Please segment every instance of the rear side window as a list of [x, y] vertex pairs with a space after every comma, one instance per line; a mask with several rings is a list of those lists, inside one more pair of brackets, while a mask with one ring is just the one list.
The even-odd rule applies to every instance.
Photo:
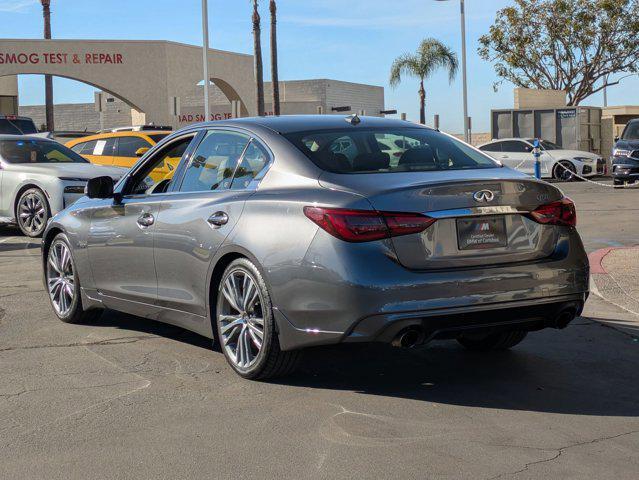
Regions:
[[136, 157], [136, 151], [141, 148], [150, 148], [151, 146], [146, 140], [140, 137], [132, 136], [124, 136], [122, 137], [118, 137], [118, 143], [116, 156], [123, 157]]
[[85, 155], [93, 155], [94, 150], [97, 143], [97, 140], [92, 140], [94, 141], [90, 141], [78, 144], [76, 147], [81, 146], [80, 150], [72, 149], [77, 153], [79, 153]]
[[[180, 191], [185, 192], [211, 191], [228, 189], [231, 185], [237, 164], [249, 141], [249, 137], [239, 133], [227, 131], [211, 130], [206, 136], [196, 150], [188, 167], [185, 172]], [[251, 174], [247, 170], [246, 177]]]
[[525, 143], [520, 141], [503, 141], [502, 144], [502, 152], [519, 153], [528, 153], [532, 151], [531, 147]]
[[336, 173], [382, 173], [492, 168], [500, 168], [493, 159], [458, 140], [434, 130], [423, 128], [359, 129], [357, 126], [331, 131], [316, 131], [291, 133], [283, 135], [320, 168]]
[[248, 147], [247, 147], [237, 168], [231, 186], [232, 189], [246, 189], [250, 184], [265, 168], [269, 162], [270, 157], [263, 147], [255, 141], [251, 141]]
[[501, 146], [503, 142], [497, 142], [489, 144], [482, 146], [478, 148], [483, 151], [494, 152], [501, 152], [502, 150]]
[[151, 140], [156, 143], [159, 143], [160, 141], [168, 136], [170, 132], [165, 133], [167, 134], [154, 134], [148, 135]]

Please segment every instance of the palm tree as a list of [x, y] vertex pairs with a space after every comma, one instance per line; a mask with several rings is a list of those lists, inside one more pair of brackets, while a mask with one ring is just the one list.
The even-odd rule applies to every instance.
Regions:
[[260, 21], [261, 21], [258, 9], [259, 0], [253, 0], [253, 13], [252, 18], [254, 42], [254, 59], [256, 83], [256, 94], [257, 112], [258, 116], [264, 116], [265, 112], [264, 103], [263, 67], [261, 48], [261, 32]]
[[271, 58], [271, 74], [273, 105], [273, 111], [274, 115], [280, 115], [279, 81], [278, 76], [277, 42], [277, 29], [276, 25], [277, 21], [277, 11], [276, 0], [270, 0], [270, 9], [271, 27], [270, 36]]
[[[53, 92], [52, 75], [45, 75], [45, 106], [46, 128], [49, 132], [54, 130]], [[41, 0], [43, 10], [44, 28], [44, 39], [51, 39], [50, 5], [50, 0]]]
[[456, 54], [446, 46], [436, 39], [428, 38], [421, 42], [420, 46], [415, 54], [406, 54], [402, 55], [395, 60], [391, 68], [390, 81], [390, 85], [393, 87], [397, 86], [402, 80], [402, 75], [407, 75], [419, 78], [420, 82], [419, 94], [420, 102], [420, 123], [425, 125], [425, 101], [426, 93], [424, 87], [424, 81], [434, 73], [439, 68], [447, 68], [450, 82], [454, 79], [458, 69], [458, 63]]

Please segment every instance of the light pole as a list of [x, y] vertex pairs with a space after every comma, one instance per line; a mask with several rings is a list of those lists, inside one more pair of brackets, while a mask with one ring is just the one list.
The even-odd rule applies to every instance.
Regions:
[[[462, 51], [461, 55], [462, 59], [462, 72], [463, 94], [463, 109], [464, 137], [466, 142], [470, 144], [470, 137], [468, 115], [467, 92], [467, 80], [466, 57], [465, 9], [465, 5], [464, 0], [460, 0], [461, 26], [461, 35]], [[446, 0], [436, 0], [439, 1], [448, 1]]]
[[209, 44], [208, 31], [209, 33], [208, 24], [208, 15], [207, 0], [202, 0], [202, 19], [203, 41], [203, 61], [204, 95], [204, 111], [205, 121], [209, 121], [210, 117], [209, 102], [209, 85], [208, 62], [208, 52]]

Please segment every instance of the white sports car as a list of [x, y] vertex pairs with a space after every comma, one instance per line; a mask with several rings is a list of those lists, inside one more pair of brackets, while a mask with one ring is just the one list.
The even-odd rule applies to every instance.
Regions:
[[31, 237], [37, 237], [42, 234], [50, 217], [67, 207], [84, 195], [84, 189], [87, 181], [92, 178], [106, 175], [118, 180], [126, 173], [126, 169], [93, 165], [70, 149], [54, 141], [38, 137], [15, 135], [0, 135], [0, 224], [17, 224], [24, 234]]
[[[566, 180], [574, 180], [574, 174], [585, 177], [605, 174], [605, 162], [601, 156], [590, 152], [563, 149], [559, 146], [546, 140], [540, 140], [541, 150], [541, 178], [552, 178]], [[511, 138], [505, 138], [492, 141], [479, 146], [478, 148], [504, 165], [530, 175], [534, 174], [535, 159], [532, 153], [533, 149], [533, 139]]]

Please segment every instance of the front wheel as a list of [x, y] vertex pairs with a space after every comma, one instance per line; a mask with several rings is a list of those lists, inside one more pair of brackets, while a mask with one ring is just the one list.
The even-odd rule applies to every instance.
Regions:
[[65, 235], [61, 233], [56, 236], [49, 247], [47, 255], [45, 270], [45, 281], [51, 304], [57, 317], [65, 323], [80, 323], [95, 319], [101, 314], [101, 310], [94, 309], [86, 311], [83, 309], [80, 291], [80, 283], [68, 240]]
[[259, 271], [252, 262], [245, 258], [235, 259], [226, 269], [218, 288], [216, 307], [216, 321], [219, 343], [230, 366], [241, 376], [248, 379], [263, 379], [286, 375], [292, 372], [296, 366], [300, 351], [281, 351], [275, 327], [270, 297], [264, 280]]
[[49, 210], [47, 201], [43, 192], [37, 188], [32, 188], [23, 192], [16, 203], [15, 212], [18, 226], [24, 235], [34, 238], [42, 235], [46, 227], [49, 216]]
[[576, 175], [576, 168], [574, 164], [569, 161], [563, 160], [558, 162], [555, 166], [553, 170], [553, 178], [558, 180], [567, 181], [574, 181], [577, 179]]
[[510, 331], [512, 332], [488, 333], [470, 333], [462, 334], [456, 339], [459, 343], [469, 350], [481, 351], [500, 350], [506, 350], [520, 343], [527, 335], [527, 331]]

